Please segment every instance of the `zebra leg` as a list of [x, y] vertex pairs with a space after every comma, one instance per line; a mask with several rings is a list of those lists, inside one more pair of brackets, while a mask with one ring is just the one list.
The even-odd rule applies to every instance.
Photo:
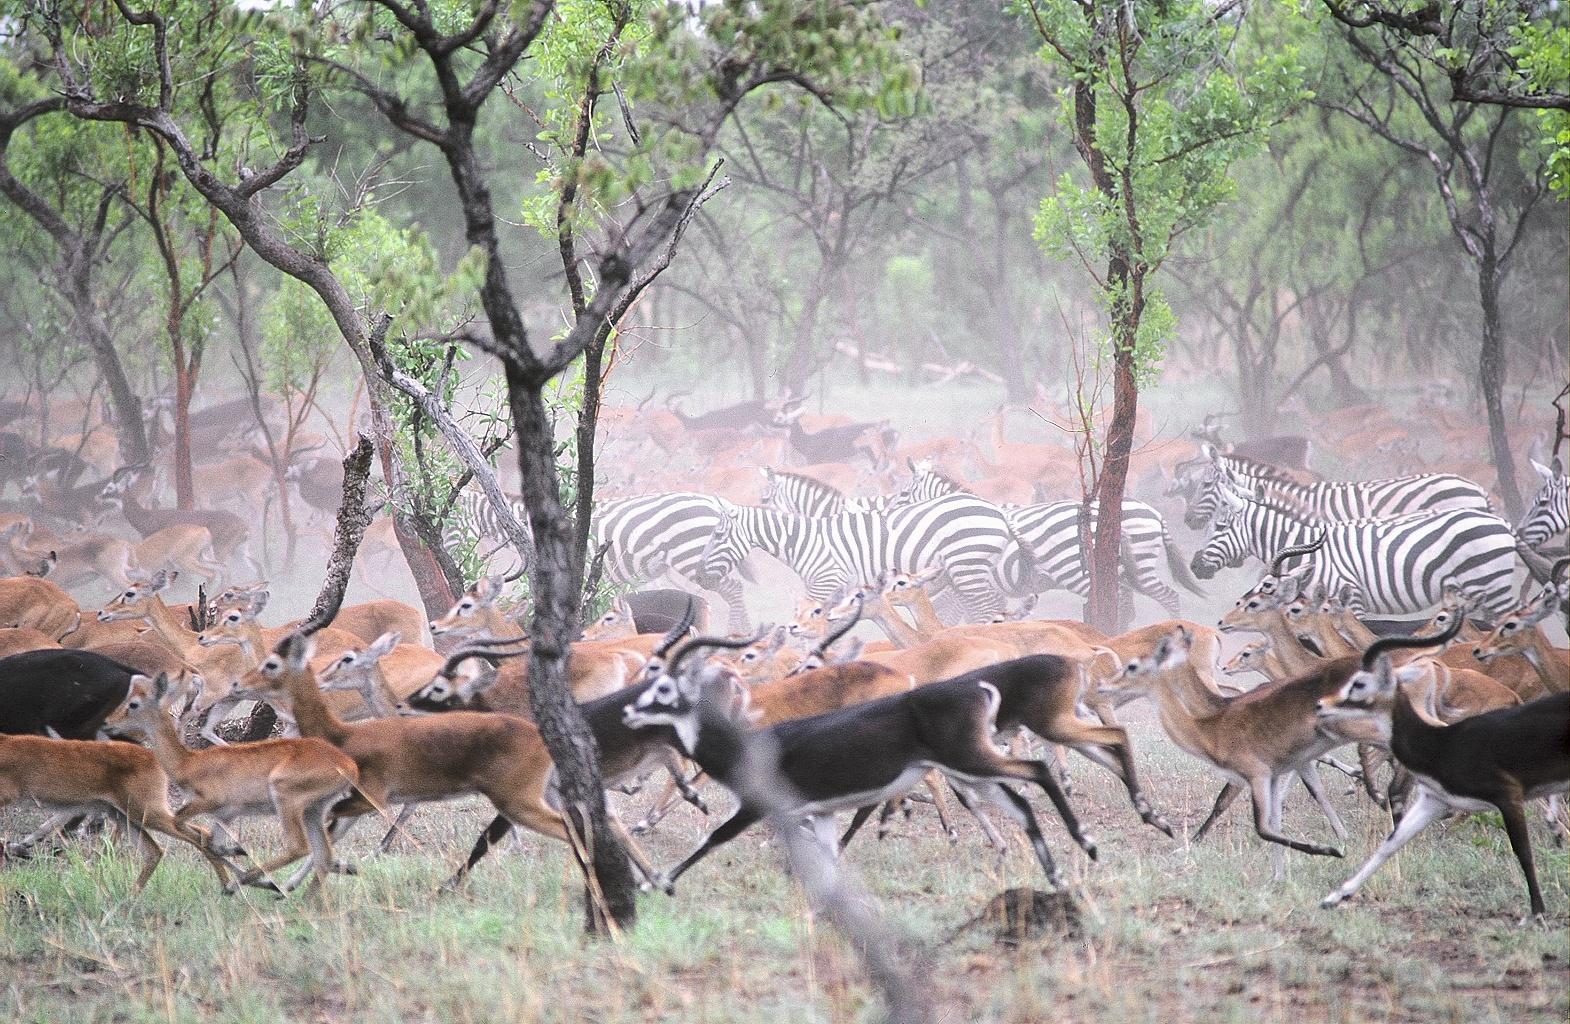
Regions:
[[742, 582], [732, 573], [719, 582], [714, 592], [718, 594], [726, 604], [728, 611], [727, 628], [730, 633], [739, 635], [747, 633], [751, 628], [750, 619], [745, 606]]

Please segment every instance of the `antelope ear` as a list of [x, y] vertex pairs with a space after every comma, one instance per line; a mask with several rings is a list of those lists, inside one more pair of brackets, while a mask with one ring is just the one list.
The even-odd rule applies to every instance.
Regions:
[[484, 604], [492, 604], [501, 596], [503, 585], [503, 579], [499, 576], [487, 576], [477, 582], [474, 588], [475, 597]]
[[1380, 655], [1377, 659], [1372, 671], [1378, 690], [1382, 693], [1392, 691], [1396, 685], [1397, 681], [1396, 674], [1391, 661], [1388, 655]]
[[1402, 666], [1394, 671], [1394, 681], [1401, 685], [1417, 683], [1422, 680], [1431, 670], [1431, 665], [1422, 662]]
[[170, 571], [166, 569], [160, 569], [148, 579], [147, 584], [150, 589], [154, 594], [166, 588], [172, 580]]
[[280, 643], [277, 653], [284, 659], [285, 665], [291, 672], [300, 672], [305, 670], [315, 651], [315, 643], [312, 638], [293, 632]]
[[389, 631], [378, 637], [365, 652], [377, 660], [391, 651], [401, 642], [402, 636], [400, 631]]
[[1287, 574], [1281, 578], [1277, 590], [1277, 595], [1283, 603], [1291, 602], [1297, 597], [1301, 590], [1301, 580], [1296, 574]]
[[242, 620], [247, 621], [254, 621], [267, 606], [270, 600], [270, 589], [259, 589], [252, 592], [242, 611]]
[[153, 681], [152, 690], [152, 694], [156, 702], [161, 703], [166, 697], [169, 691], [169, 679], [167, 673], [160, 672]]

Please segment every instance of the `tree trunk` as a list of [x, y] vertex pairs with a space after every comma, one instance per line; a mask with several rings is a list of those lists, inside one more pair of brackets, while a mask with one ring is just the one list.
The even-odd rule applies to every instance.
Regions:
[[1493, 460], [1498, 476], [1496, 489], [1505, 506], [1506, 515], [1510, 522], [1518, 522], [1522, 514], [1522, 501], [1515, 475], [1514, 458], [1505, 419], [1503, 392], [1506, 370], [1499, 302], [1500, 270], [1490, 251], [1479, 263], [1479, 287], [1483, 316], [1483, 334], [1479, 363], [1479, 381], [1486, 407]]
[[174, 475], [176, 487], [176, 503], [178, 508], [188, 510], [195, 508], [189, 421], [191, 400], [194, 389], [194, 376], [188, 367], [179, 365], [179, 358], [177, 354], [176, 360], [174, 419]]
[[573, 530], [560, 499], [551, 425], [539, 384], [526, 379], [507, 361], [506, 376], [517, 447], [523, 499], [529, 515], [536, 559], [531, 578], [534, 601], [528, 671], [530, 708], [555, 765], [563, 812], [591, 855], [592, 865], [580, 864], [587, 876], [586, 914], [591, 932], [604, 929], [608, 918], [621, 928], [632, 925], [636, 914], [636, 887], [627, 855], [608, 826], [597, 744], [577, 704], [572, 699], [567, 677], [571, 638], [576, 634], [583, 568], [581, 553], [573, 547]]
[[1114, 308], [1113, 335], [1114, 345], [1113, 414], [1097, 487], [1098, 515], [1090, 568], [1089, 624], [1109, 634], [1118, 631], [1122, 507], [1137, 411], [1138, 393], [1135, 372], [1135, 340], [1144, 305], [1141, 275], [1130, 274], [1122, 261], [1115, 259], [1108, 275], [1111, 282], [1125, 281], [1126, 295]]
[[71, 279], [64, 291], [76, 320], [77, 327], [93, 352], [96, 364], [107, 385], [115, 416], [115, 423], [121, 462], [128, 465], [150, 463], [151, 455], [142, 415], [142, 403], [132, 388], [107, 327], [93, 300], [89, 268], [67, 266], [65, 272]]

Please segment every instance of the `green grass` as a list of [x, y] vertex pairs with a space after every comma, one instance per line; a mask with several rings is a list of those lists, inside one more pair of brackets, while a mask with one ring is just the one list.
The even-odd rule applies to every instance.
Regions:
[[[14, 863], [0, 874], [0, 1019], [23, 1021], [526, 1021], [835, 1022], [877, 1019], [877, 1006], [856, 962], [782, 874], [779, 850], [760, 830], [721, 850], [683, 879], [677, 898], [646, 896], [637, 928], [617, 943], [584, 940], [578, 896], [561, 848], [532, 836], [485, 862], [464, 895], [438, 898], [433, 891], [489, 815], [473, 802], [423, 811], [401, 853], [365, 859], [358, 877], [333, 878], [321, 902], [279, 901], [258, 891], [226, 899], [194, 853], [175, 848], [140, 897], [130, 894], [137, 858], [113, 838], [74, 841], [64, 855]], [[1352, 832], [1345, 862], [1288, 854], [1288, 878], [1272, 884], [1267, 855], [1240, 805], [1203, 845], [1170, 840], [1138, 823], [1110, 777], [1080, 761], [1073, 801], [1102, 846], [1100, 863], [1085, 861], [1044, 811], [1050, 842], [1081, 887], [1086, 909], [1084, 938], [1049, 937], [1009, 951], [982, 929], [955, 932], [1002, 888], [1043, 882], [1016, 831], [1008, 857], [995, 859], [968, 820], [954, 845], [942, 838], [925, 806], [883, 843], [866, 833], [845, 858], [924, 961], [918, 972], [944, 1020], [956, 1021], [1563, 1021], [1566, 1017], [1567, 854], [1534, 826], [1551, 923], [1519, 928], [1526, 892], [1504, 836], [1483, 818], [1432, 828], [1340, 911], [1321, 911], [1316, 904], [1375, 844], [1384, 827], [1360, 795], [1339, 797]], [[1148, 787], [1166, 814], [1192, 828], [1207, 809], [1216, 783], [1138, 720], [1134, 727]], [[702, 822], [684, 807], [647, 844], [659, 863], [672, 863], [701, 836]], [[1298, 835], [1328, 834], [1306, 798], [1292, 794], [1285, 827]], [[366, 825], [350, 840], [350, 852], [363, 857], [380, 834]], [[37, 817], [13, 809], [2, 817], [8, 835]], [[248, 843], [266, 849], [271, 828], [258, 822], [247, 829]]]

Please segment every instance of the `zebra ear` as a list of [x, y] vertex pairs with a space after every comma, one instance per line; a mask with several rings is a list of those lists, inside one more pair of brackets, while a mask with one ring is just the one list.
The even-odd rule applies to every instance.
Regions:
[[1201, 453], [1206, 460], [1215, 463], [1219, 461], [1219, 453], [1213, 444], [1208, 441], [1203, 441], [1200, 446]]
[[1530, 460], [1531, 464], [1534, 469], [1543, 479], [1545, 483], [1551, 481], [1557, 474], [1554, 469], [1559, 467], [1557, 457], [1555, 461], [1556, 465], [1555, 468], [1550, 468], [1535, 460]]

